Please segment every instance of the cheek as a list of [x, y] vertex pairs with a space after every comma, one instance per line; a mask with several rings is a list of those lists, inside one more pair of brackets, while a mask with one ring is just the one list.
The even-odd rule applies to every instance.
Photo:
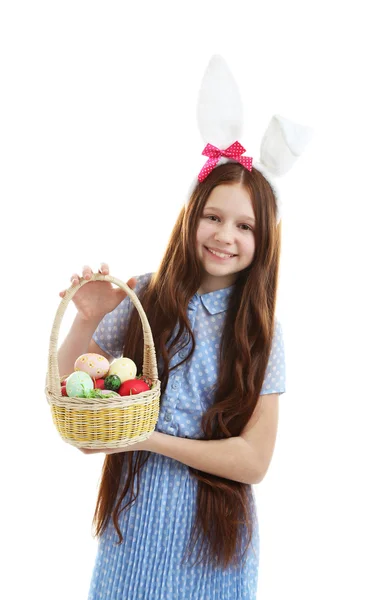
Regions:
[[211, 231], [210, 224], [208, 227], [208, 224], [204, 222], [201, 222], [197, 230], [196, 240], [200, 243], [206, 239], [210, 235]]
[[247, 240], [247, 245], [249, 248], [254, 250], [255, 248], [255, 238], [253, 234], [250, 234], [248, 239]]
[[250, 234], [248, 235], [250, 236], [243, 237], [241, 243], [240, 241], [240, 246], [242, 250], [242, 252], [253, 255], [255, 250], [255, 240], [254, 235]]
[[251, 236], [251, 240], [247, 243], [248, 251], [253, 257], [255, 250], [255, 241], [254, 236]]

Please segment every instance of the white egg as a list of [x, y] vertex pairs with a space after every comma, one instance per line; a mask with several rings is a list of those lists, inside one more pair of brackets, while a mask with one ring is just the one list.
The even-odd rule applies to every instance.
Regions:
[[137, 366], [132, 359], [125, 357], [114, 360], [111, 365], [109, 370], [108, 375], [117, 375], [120, 379], [122, 384], [126, 380], [135, 378], [137, 373]]

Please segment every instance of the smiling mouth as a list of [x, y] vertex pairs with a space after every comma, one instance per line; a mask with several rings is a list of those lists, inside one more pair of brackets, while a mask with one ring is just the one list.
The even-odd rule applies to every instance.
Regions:
[[236, 256], [238, 255], [231, 255], [224, 253], [218, 253], [215, 251], [209, 249], [208, 247], [204, 246], [205, 249], [213, 256], [220, 259], [221, 260], [228, 260]]

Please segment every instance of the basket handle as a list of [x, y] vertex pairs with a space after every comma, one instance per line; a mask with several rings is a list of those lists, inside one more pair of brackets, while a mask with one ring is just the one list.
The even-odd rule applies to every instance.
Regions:
[[89, 281], [83, 278], [79, 278], [79, 284], [73, 285], [67, 290], [57, 310], [50, 337], [47, 380], [48, 391], [54, 395], [61, 396], [61, 391], [60, 378], [58, 366], [57, 348], [59, 332], [62, 319], [69, 303], [77, 291], [84, 285], [92, 281], [108, 281], [116, 285], [125, 291], [136, 308], [138, 312], [142, 322], [144, 341], [143, 368], [142, 373], [154, 381], [158, 380], [157, 362], [153, 338], [150, 326], [144, 310], [136, 294], [127, 284], [112, 276], [94, 273]]

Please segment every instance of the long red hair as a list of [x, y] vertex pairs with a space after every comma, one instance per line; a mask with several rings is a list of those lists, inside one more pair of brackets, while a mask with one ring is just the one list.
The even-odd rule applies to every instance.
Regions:
[[[256, 218], [255, 235], [255, 253], [251, 265], [239, 273], [227, 309], [220, 347], [220, 358], [217, 381], [212, 404], [202, 417], [202, 439], [211, 440], [239, 436], [254, 412], [264, 380], [273, 339], [280, 253], [281, 225], [276, 226], [276, 201], [270, 185], [260, 172], [254, 168], [250, 172], [237, 163], [226, 163], [215, 168], [206, 179], [195, 187], [187, 207], [182, 208], [174, 227], [166, 250], [159, 267], [146, 287], [138, 294], [151, 326], [157, 357], [163, 356], [163, 372], [158, 374], [161, 382], [161, 403], [168, 381], [169, 373], [192, 356], [196, 344], [187, 315], [188, 302], [199, 287], [201, 268], [196, 252], [196, 233], [203, 209], [212, 190], [220, 184], [242, 183], [249, 192]], [[196, 544], [200, 542], [197, 560], [201, 562], [207, 557], [214, 566], [226, 567], [239, 563], [241, 550], [244, 555], [252, 541], [254, 528], [253, 523], [251, 486], [188, 467], [191, 474], [197, 481], [197, 511], [186, 554], [192, 554]], [[142, 468], [151, 452], [131, 451], [126, 453], [106, 455], [93, 522], [96, 536], [102, 533], [112, 517], [121, 544], [123, 538], [119, 525], [119, 516], [122, 511], [128, 510], [137, 499]], [[143, 338], [141, 321], [137, 312], [133, 307], [130, 317], [122, 355], [132, 358], [140, 372], [143, 358]], [[187, 357], [170, 369], [169, 364], [181, 337], [187, 332], [192, 342], [192, 347]], [[123, 468], [127, 477], [123, 490], [119, 489]], [[175, 339], [170, 339], [178, 322], [179, 326]]]

